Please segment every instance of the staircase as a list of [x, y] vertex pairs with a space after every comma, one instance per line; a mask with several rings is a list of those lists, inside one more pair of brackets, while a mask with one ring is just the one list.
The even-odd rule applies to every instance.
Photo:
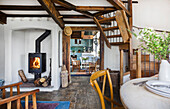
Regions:
[[[97, 18], [95, 17], [94, 16], [94, 20], [97, 25], [97, 26], [104, 37], [105, 41], [106, 41], [106, 45], [110, 48], [112, 47], [110, 46], [118, 46], [122, 48], [122, 47], [126, 49], [128, 49], [129, 39], [130, 37], [131, 39], [131, 35], [127, 29], [129, 29], [130, 31], [129, 25], [127, 19], [127, 17], [124, 11], [122, 10], [117, 10], [119, 11], [109, 13], [101, 16]], [[110, 24], [111, 25], [106, 25], [106, 23]]]

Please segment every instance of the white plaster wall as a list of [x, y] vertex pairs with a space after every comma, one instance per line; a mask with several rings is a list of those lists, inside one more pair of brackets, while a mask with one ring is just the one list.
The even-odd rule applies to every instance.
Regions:
[[111, 46], [111, 49], [106, 46], [106, 44], [103, 45], [105, 45], [104, 48], [104, 66], [105, 70], [107, 68], [109, 68], [113, 70], [119, 70], [120, 66], [120, 62], [119, 59], [120, 61], [120, 56], [119, 47], [115, 46]]
[[[42, 47], [42, 52], [46, 52], [44, 51], [51, 46], [51, 50], [47, 51], [52, 53], [48, 55], [51, 55], [52, 59], [52, 86], [54, 86], [54, 90], [58, 90], [60, 86], [60, 74], [61, 68], [59, 68], [58, 61], [58, 31], [61, 31], [60, 27], [52, 20], [45, 18], [11, 18], [7, 20], [8, 24], [4, 26], [5, 47], [5, 78], [6, 84], [9, 84], [13, 82], [12, 71], [12, 52], [13, 50], [12, 45], [12, 41], [13, 31], [18, 30], [24, 29], [28, 31], [26, 31], [24, 32], [25, 36], [29, 36], [24, 38], [27, 38], [31, 36], [29, 35], [33, 36], [35, 39], [35, 35], [37, 37], [41, 35], [42, 29], [44, 30], [46, 29], [51, 30], [51, 39], [46, 38], [48, 39], [42, 43], [43, 49]], [[34, 44], [30, 46], [26, 45], [29, 44], [25, 42], [25, 46], [28, 50], [29, 51], [30, 49], [34, 49]], [[36, 28], [37, 29], [41, 31], [31, 33], [31, 34], [29, 33], [33, 30], [33, 32]], [[50, 44], [46, 46], [46, 42], [48, 41], [50, 40], [52, 41], [51, 44]], [[28, 40], [26, 41], [32, 41], [32, 39]], [[29, 29], [33, 29], [32, 30], [27, 30]], [[34, 50], [30, 50], [33, 51], [34, 53]], [[62, 44], [62, 39], [61, 42]], [[24, 70], [27, 71], [29, 70]], [[15, 34], [17, 34], [16, 32]], [[27, 51], [26, 49], [25, 51]]]
[[[170, 31], [170, 0], [138, 0], [139, 3], [137, 5], [133, 5], [133, 24], [134, 26], [145, 27], [152, 27], [156, 29], [165, 30]], [[134, 36], [132, 40], [133, 42], [133, 47], [136, 48], [137, 48], [139, 43]], [[138, 32], [138, 30], [134, 29], [137, 34]]]
[[[12, 33], [12, 57], [16, 57], [14, 58], [12, 58], [12, 82], [17, 82], [22, 79], [18, 76], [18, 70], [23, 69], [24, 72], [27, 78], [34, 78], [34, 74], [29, 73], [28, 70], [28, 54], [31, 53], [35, 53], [35, 40], [42, 35], [45, 31], [46, 30], [36, 29], [26, 29], [22, 30], [14, 30]], [[49, 65], [50, 61], [49, 60], [52, 56], [52, 52], [51, 47], [52, 49], [52, 44], [51, 35], [50, 35], [44, 39], [41, 43], [41, 53], [46, 53], [46, 72], [42, 73], [42, 76], [48, 76], [50, 71]]]
[[4, 26], [2, 25], [0, 25], [0, 79], [4, 79], [5, 65], [5, 57], [4, 59], [5, 55], [5, 47], [4, 34]]
[[11, 62], [12, 66], [11, 64], [12, 70], [11, 69], [12, 77], [12, 82], [17, 82], [21, 80], [18, 75], [18, 70], [23, 69], [25, 73], [25, 43], [24, 45], [25, 41], [25, 35], [24, 31], [13, 31], [12, 34], [12, 56], [11, 54], [12, 58], [11, 57], [12, 61]]

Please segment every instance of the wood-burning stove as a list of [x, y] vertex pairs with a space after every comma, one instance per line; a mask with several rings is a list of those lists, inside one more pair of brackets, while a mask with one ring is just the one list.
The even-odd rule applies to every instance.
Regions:
[[42, 53], [40, 52], [41, 48], [40, 49], [41, 45], [41, 41], [43, 41], [51, 32], [50, 30], [46, 30], [36, 41], [35, 49], [35, 53], [29, 53], [28, 60], [28, 69], [29, 73], [34, 73], [35, 77], [34, 78], [35, 81], [37, 78], [41, 78], [41, 73], [45, 72], [46, 70], [46, 53]]
[[29, 53], [29, 73], [34, 73], [35, 75], [35, 79], [42, 77], [40, 75], [40, 73], [42, 73], [46, 71], [46, 53]]

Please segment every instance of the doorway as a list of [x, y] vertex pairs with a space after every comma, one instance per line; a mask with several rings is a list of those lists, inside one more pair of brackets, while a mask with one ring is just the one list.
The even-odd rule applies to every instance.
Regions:
[[73, 34], [71, 35], [70, 42], [70, 72], [71, 76], [89, 76], [96, 71], [99, 70], [100, 66], [100, 43], [99, 39], [100, 33], [95, 31], [73, 31]]

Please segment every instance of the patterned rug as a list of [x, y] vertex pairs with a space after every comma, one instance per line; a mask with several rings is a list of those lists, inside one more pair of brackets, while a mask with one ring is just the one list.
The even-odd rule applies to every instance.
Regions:
[[[37, 109], [69, 109], [70, 103], [70, 101], [37, 101]], [[29, 101], [29, 109], [33, 109], [31, 108], [32, 106], [32, 101]], [[21, 101], [22, 107], [25, 107], [25, 101]]]

